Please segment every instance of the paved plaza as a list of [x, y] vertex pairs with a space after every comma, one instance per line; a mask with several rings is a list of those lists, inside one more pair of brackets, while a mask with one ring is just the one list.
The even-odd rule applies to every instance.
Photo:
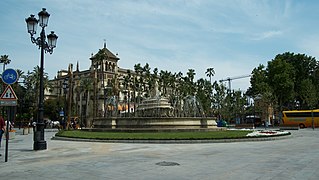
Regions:
[[270, 141], [240, 142], [223, 143], [187, 144], [150, 144], [82, 142], [51, 140], [51, 138], [57, 132], [45, 132], [48, 149], [40, 151], [33, 151], [33, 134], [23, 135], [18, 131], [15, 138], [9, 141], [9, 151], [8, 162], [5, 162], [4, 151], [5, 141], [2, 142], [0, 162], [0, 179], [91, 179], [163, 179], [167, 180], [184, 179], [210, 179], [246, 179], [319, 179], [319, 173], [318, 167], [319, 161], [319, 130], [305, 129], [292, 131], [292, 137]]

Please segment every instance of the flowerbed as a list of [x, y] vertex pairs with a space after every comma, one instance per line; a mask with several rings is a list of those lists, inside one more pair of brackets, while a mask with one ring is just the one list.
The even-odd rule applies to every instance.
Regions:
[[248, 137], [253, 137], [268, 136], [274, 136], [289, 135], [290, 133], [291, 132], [276, 130], [256, 130], [246, 135]]

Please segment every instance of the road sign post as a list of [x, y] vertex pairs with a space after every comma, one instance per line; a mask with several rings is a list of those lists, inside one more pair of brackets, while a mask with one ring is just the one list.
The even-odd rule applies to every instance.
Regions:
[[8, 85], [0, 97], [0, 106], [16, 106], [17, 104], [17, 97], [14, 91], [10, 85]]
[[9, 107], [8, 110], [7, 124], [6, 138], [6, 143], [5, 158], [5, 162], [9, 161], [8, 160], [8, 149], [10, 122], [11, 121], [12, 121], [14, 116], [12, 115], [13, 109], [13, 107], [17, 105], [17, 97], [14, 91], [11, 86], [11, 84], [14, 84], [18, 79], [18, 74], [16, 70], [12, 69], [6, 69], [2, 74], [1, 78], [4, 83], [8, 85], [7, 86], [0, 97], [0, 106], [4, 106]]
[[2, 74], [2, 81], [6, 84], [10, 85], [15, 83], [18, 79], [18, 74], [16, 70], [12, 69], [6, 69]]

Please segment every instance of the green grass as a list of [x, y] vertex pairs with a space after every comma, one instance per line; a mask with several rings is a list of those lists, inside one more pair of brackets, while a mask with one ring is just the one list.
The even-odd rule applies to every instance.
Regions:
[[246, 138], [246, 135], [252, 131], [242, 131], [238, 130], [234, 131], [220, 131], [198, 132], [92, 132], [86, 131], [74, 130], [72, 131], [61, 131], [56, 134], [56, 136], [64, 137], [77, 138], [89, 139], [112, 140], [168, 140], [176, 140], [209, 139], [229, 139]]

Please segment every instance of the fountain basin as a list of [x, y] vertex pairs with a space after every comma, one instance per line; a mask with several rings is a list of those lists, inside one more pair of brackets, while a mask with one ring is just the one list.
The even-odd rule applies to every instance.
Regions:
[[188, 129], [205, 128], [216, 128], [217, 126], [216, 119], [211, 117], [210, 118], [196, 117], [123, 117], [119, 118], [113, 117], [115, 118], [98, 118], [94, 119], [93, 126], [95, 128], [114, 128], [112, 129], [119, 128], [160, 128], [158, 129], [165, 128]]

